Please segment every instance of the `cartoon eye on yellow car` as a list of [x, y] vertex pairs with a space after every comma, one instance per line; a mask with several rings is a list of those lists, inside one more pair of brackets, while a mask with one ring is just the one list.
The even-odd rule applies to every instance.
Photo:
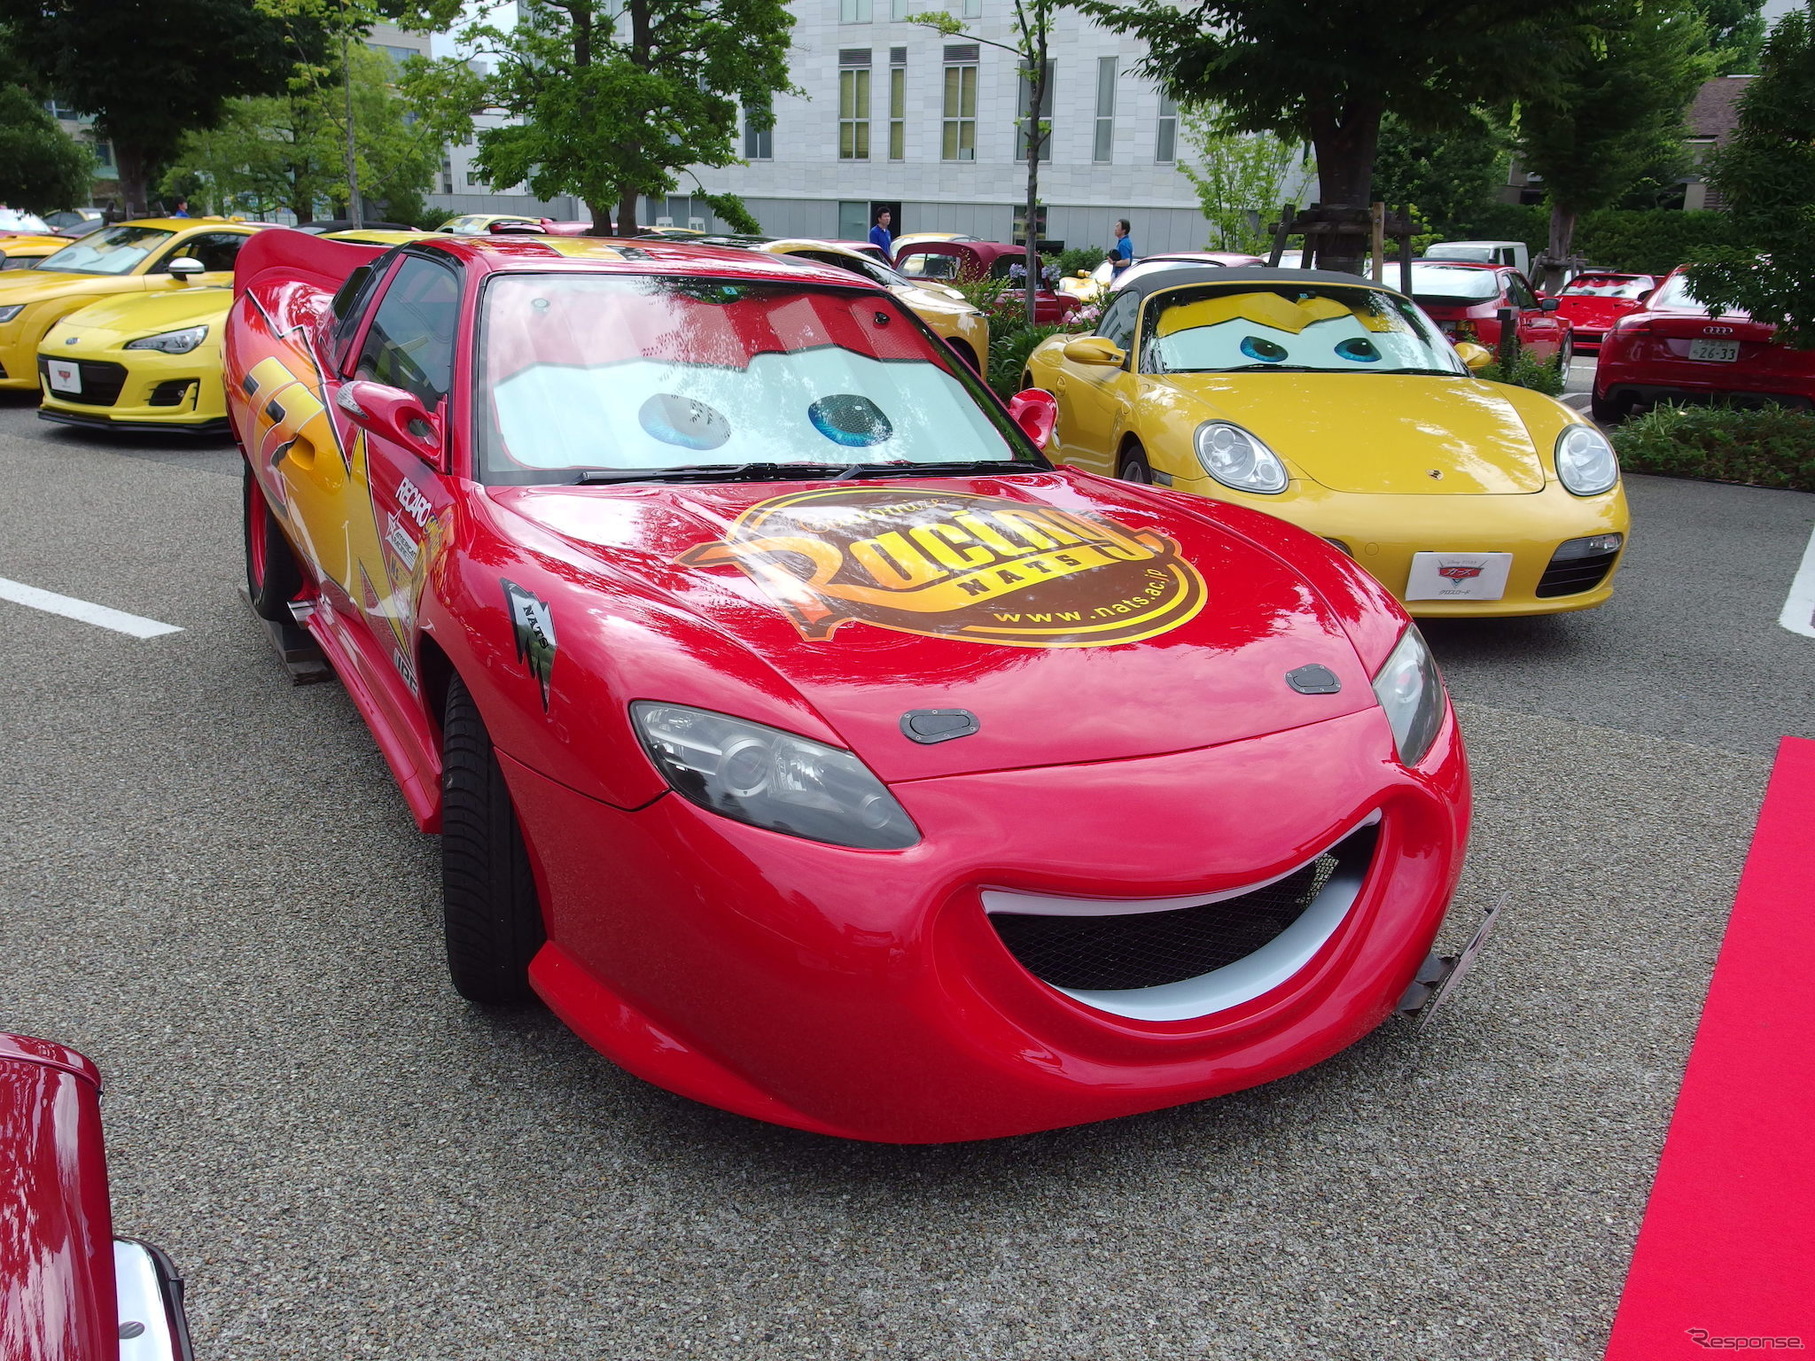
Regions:
[[1060, 411], [1051, 453], [1065, 462], [1131, 481], [1155, 483], [1272, 513], [1341, 546], [1419, 616], [1526, 615], [1592, 608], [1607, 601], [1630, 526], [1617, 459], [1602, 432], [1564, 404], [1534, 391], [1478, 380], [1469, 370], [1490, 358], [1478, 345], [1455, 348], [1407, 297], [1350, 275], [1300, 270], [1209, 268], [1172, 270], [1136, 280], [1113, 296], [1092, 335], [1055, 335], [1032, 353], [1022, 383], [1054, 394]]

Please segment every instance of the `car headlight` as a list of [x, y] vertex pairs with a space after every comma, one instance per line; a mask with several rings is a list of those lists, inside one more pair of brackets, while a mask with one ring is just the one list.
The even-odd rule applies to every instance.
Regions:
[[1241, 427], [1227, 422], [1208, 421], [1198, 427], [1195, 436], [1196, 450], [1202, 466], [1215, 480], [1233, 489], [1264, 494], [1283, 492], [1289, 483], [1285, 467], [1276, 455], [1256, 437]]
[[1555, 444], [1554, 457], [1558, 475], [1566, 489], [1579, 496], [1599, 495], [1612, 489], [1619, 480], [1619, 465], [1611, 444], [1597, 428], [1584, 424], [1571, 424], [1560, 433]]
[[140, 338], [128, 342], [123, 349], [149, 349], [171, 354], [184, 354], [193, 350], [205, 339], [208, 329], [206, 324]]
[[760, 724], [685, 706], [637, 700], [631, 706], [632, 719], [652, 760], [674, 790], [695, 804], [729, 818], [793, 836], [859, 849], [899, 849], [916, 844], [922, 837], [909, 816], [881, 782], [854, 754]]
[[7, 306], [0, 306], [0, 324], [12, 321], [23, 311], [25, 304], [15, 304]]
[[1408, 625], [1400, 640], [1373, 681], [1374, 692], [1389, 721], [1401, 764], [1412, 766], [1424, 758], [1439, 730], [1447, 706], [1444, 689], [1433, 658], [1415, 625]]

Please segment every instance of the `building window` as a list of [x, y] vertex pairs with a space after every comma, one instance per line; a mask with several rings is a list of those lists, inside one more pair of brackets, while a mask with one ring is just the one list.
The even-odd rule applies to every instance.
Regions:
[[840, 97], [839, 158], [847, 160], [869, 160], [869, 137], [871, 102], [871, 52], [867, 49], [849, 49], [840, 52]]
[[[1018, 125], [1017, 160], [1025, 164], [1028, 151], [1028, 140], [1034, 133], [1035, 129], [1028, 115], [1032, 86], [1030, 74], [1024, 67], [1018, 85], [1017, 121]], [[1047, 80], [1041, 104], [1040, 119], [1048, 125], [1049, 132], [1040, 147], [1039, 160], [1051, 161], [1053, 140], [1050, 131], [1052, 118], [1056, 63], [1048, 62]]]
[[753, 124], [751, 111], [746, 109], [744, 119], [744, 158], [751, 161], [762, 160], [773, 159], [772, 126], [759, 128]]
[[[976, 159], [975, 140], [977, 73], [976, 57], [977, 49], [975, 44], [957, 48], [947, 48], [944, 81], [942, 142], [942, 160], [972, 161]], [[969, 54], [969, 64], [953, 64], [954, 52]]]
[[465, 186], [470, 189], [484, 189], [488, 187], [482, 177], [477, 176], [470, 167], [463, 172]]
[[868, 23], [872, 21], [872, 0], [841, 0], [841, 23]]
[[96, 141], [91, 145], [97, 159], [97, 167], [99, 171], [113, 171], [115, 167], [113, 150], [110, 141]]
[[982, 0], [963, 0], [962, 18], [976, 18], [982, 15]]
[[1177, 105], [1173, 99], [1162, 92], [1159, 98], [1159, 109], [1155, 156], [1156, 162], [1164, 164], [1176, 162]]
[[78, 111], [71, 105], [53, 99], [46, 102], [44, 106], [49, 113], [56, 119], [67, 121], [76, 121], [79, 117]]
[[1113, 150], [1116, 71], [1116, 57], [1099, 57], [1096, 102], [1096, 111], [1093, 153], [1093, 161], [1100, 163], [1111, 162]]
[[440, 164], [440, 192], [445, 195], [454, 193], [454, 185], [451, 158], [445, 146]]
[[905, 92], [906, 86], [905, 73], [906, 47], [891, 48], [891, 65], [889, 75], [889, 131], [888, 156], [890, 160], [903, 160], [905, 153]]
[[899, 22], [907, 19], [909, 10], [908, 0], [890, 0], [890, 20]]

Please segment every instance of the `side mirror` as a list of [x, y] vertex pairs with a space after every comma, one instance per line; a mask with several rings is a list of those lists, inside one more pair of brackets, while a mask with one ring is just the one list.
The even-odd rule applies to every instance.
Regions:
[[439, 421], [415, 395], [401, 389], [369, 381], [357, 380], [344, 384], [336, 399], [336, 404], [359, 428], [408, 450], [425, 461], [438, 467], [442, 465], [443, 441]]
[[1540, 310], [1547, 313], [1557, 311], [1560, 305], [1559, 300], [1551, 297], [1542, 297], [1539, 303]]
[[1466, 367], [1472, 372], [1479, 370], [1493, 362], [1493, 353], [1485, 347], [1471, 341], [1460, 341], [1455, 344], [1455, 351]]
[[1126, 362], [1126, 353], [1103, 336], [1085, 336], [1066, 342], [1062, 352], [1065, 358], [1075, 363], [1088, 365], [1121, 366]]
[[1655, 292], [1655, 288], [1643, 290], [1637, 296], [1636, 301], [1642, 304], [1648, 301]]
[[1036, 447], [1044, 449], [1055, 429], [1058, 413], [1057, 401], [1051, 394], [1039, 389], [1026, 389], [1016, 394], [1007, 404], [1008, 414]]
[[206, 272], [203, 263], [193, 257], [183, 256], [170, 261], [165, 271], [179, 282], [185, 282]]

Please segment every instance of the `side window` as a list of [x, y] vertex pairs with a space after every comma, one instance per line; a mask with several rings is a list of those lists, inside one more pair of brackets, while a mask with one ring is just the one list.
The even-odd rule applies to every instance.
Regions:
[[1538, 306], [1538, 301], [1530, 288], [1518, 273], [1509, 273], [1503, 276], [1507, 284], [1509, 300], [1512, 305], [1522, 310], [1535, 310]]
[[1101, 316], [1095, 334], [1110, 340], [1125, 352], [1132, 348], [1140, 300], [1139, 294], [1129, 291], [1124, 291], [1117, 294]]
[[870, 277], [864, 267], [849, 257], [830, 252], [799, 251], [793, 253], [796, 257], [825, 265], [831, 265], [865, 277]]
[[378, 305], [356, 363], [354, 377], [405, 389], [433, 410], [450, 389], [460, 286], [452, 268], [412, 255], [398, 268]]
[[195, 235], [167, 250], [164, 256], [152, 269], [151, 273], [167, 273], [171, 260], [187, 257], [197, 259], [207, 272], [228, 272], [233, 270], [237, 255], [247, 239], [247, 234], [234, 232], [212, 232]]

